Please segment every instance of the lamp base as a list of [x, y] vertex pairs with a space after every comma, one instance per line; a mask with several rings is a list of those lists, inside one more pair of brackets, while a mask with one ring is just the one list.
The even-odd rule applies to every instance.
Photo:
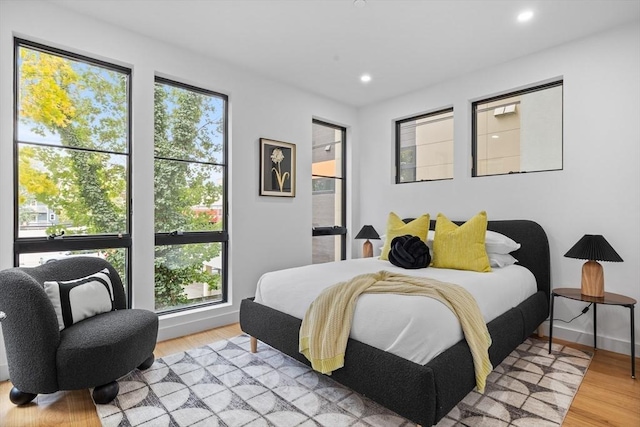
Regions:
[[373, 256], [373, 246], [371, 242], [367, 239], [363, 245], [363, 256], [364, 258]]
[[595, 261], [590, 260], [584, 264], [582, 270], [581, 293], [583, 295], [595, 297], [604, 297], [604, 278], [602, 265]]

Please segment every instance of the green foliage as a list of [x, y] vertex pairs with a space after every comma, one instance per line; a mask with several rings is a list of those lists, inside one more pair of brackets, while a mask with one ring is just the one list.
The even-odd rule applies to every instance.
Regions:
[[194, 263], [187, 265], [170, 265], [163, 257], [156, 255], [155, 268], [155, 282], [156, 310], [179, 307], [194, 302], [188, 299], [184, 291], [184, 287], [191, 285], [195, 283], [202, 284], [206, 284], [209, 290], [219, 289], [220, 277], [218, 274], [211, 274], [202, 270], [202, 263]]
[[126, 290], [126, 285], [124, 282], [127, 276], [126, 273], [126, 258], [124, 249], [120, 248], [121, 249], [108, 249], [103, 251], [106, 260], [111, 263], [114, 268], [119, 274], [124, 284]]
[[156, 258], [155, 267], [155, 283], [156, 309], [160, 309], [183, 305], [187, 303], [188, 299], [182, 288], [191, 283], [196, 271], [193, 265], [182, 267], [171, 268], [162, 263], [160, 258]]

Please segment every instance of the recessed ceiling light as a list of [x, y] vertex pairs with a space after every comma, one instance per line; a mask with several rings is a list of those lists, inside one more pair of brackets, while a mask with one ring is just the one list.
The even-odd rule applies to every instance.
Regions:
[[491, 138], [496, 139], [500, 138], [499, 137], [499, 135], [492, 135]]
[[521, 12], [517, 17], [517, 20], [520, 22], [526, 22], [530, 20], [533, 16], [533, 11], [529, 10]]
[[366, 6], [366, 1], [364, 0], [354, 0], [353, 5], [358, 8], [362, 8]]
[[361, 82], [366, 83], [370, 82], [371, 80], [371, 76], [369, 74], [365, 74], [360, 77]]

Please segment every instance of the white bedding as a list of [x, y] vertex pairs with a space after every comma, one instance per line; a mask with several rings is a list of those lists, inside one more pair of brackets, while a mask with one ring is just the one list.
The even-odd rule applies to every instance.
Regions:
[[[445, 282], [454, 283], [464, 287], [474, 296], [487, 323], [526, 299], [537, 291], [536, 279], [529, 270], [517, 265], [494, 269], [489, 274], [457, 270], [430, 268], [410, 270], [395, 267], [391, 263], [374, 258], [365, 258], [306, 266], [265, 273], [258, 282], [255, 301], [300, 319], [304, 317], [308, 307], [322, 290], [339, 282], [348, 280], [359, 274], [384, 270], [411, 275], [429, 277]], [[423, 365], [464, 337], [457, 317], [439, 301], [430, 298], [399, 295], [364, 294], [357, 301], [350, 337], [361, 342]]]

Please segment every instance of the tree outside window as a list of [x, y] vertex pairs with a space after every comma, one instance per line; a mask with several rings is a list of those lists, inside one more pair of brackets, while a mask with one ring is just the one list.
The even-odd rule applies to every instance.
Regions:
[[[129, 70], [81, 56], [16, 39], [16, 115], [19, 122], [15, 132], [16, 174], [16, 265], [30, 266], [82, 254], [105, 257], [120, 273], [124, 282], [128, 283], [130, 237], [130, 117]], [[163, 80], [157, 78], [155, 88], [154, 178], [155, 182], [155, 283], [156, 311], [179, 309], [196, 304], [224, 301], [226, 297], [225, 281], [226, 249], [228, 238], [226, 230], [226, 96]]]
[[129, 116], [130, 112], [129, 89], [130, 70], [87, 58], [16, 39], [16, 103], [15, 154], [17, 158], [16, 223], [15, 261], [17, 265], [30, 266], [70, 256], [85, 254], [104, 257], [109, 260], [120, 273], [124, 283], [128, 283], [129, 213], [129, 180], [130, 172], [129, 149]]
[[224, 301], [224, 253], [227, 244], [225, 194], [226, 97], [218, 94], [168, 80], [157, 78], [155, 88], [155, 212], [156, 246], [155, 252], [156, 310], [161, 311], [181, 309], [204, 303]]

